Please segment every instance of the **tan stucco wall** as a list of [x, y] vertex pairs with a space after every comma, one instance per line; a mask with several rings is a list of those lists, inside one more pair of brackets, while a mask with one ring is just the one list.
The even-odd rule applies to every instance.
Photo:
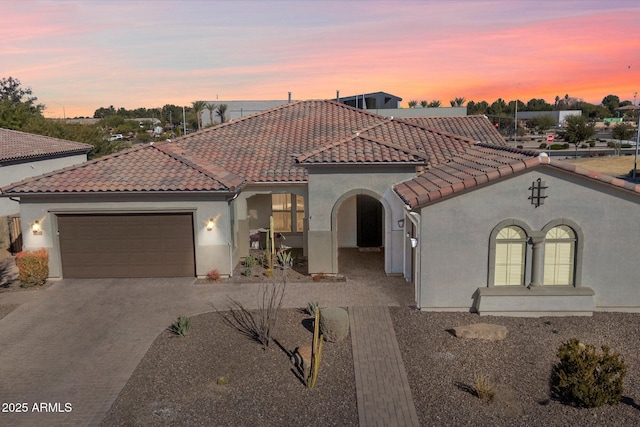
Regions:
[[[437, 309], [469, 310], [473, 303], [473, 295], [477, 288], [488, 286], [489, 234], [501, 220], [516, 219], [524, 222], [533, 230], [540, 230], [552, 220], [567, 218], [580, 226], [584, 235], [582, 286], [595, 290], [594, 302], [598, 310], [640, 310], [640, 266], [637, 262], [636, 247], [640, 237], [640, 227], [636, 225], [640, 204], [640, 198], [608, 186], [548, 167], [542, 167], [535, 170], [434, 204], [421, 209], [421, 234], [420, 253], [421, 271], [420, 308]], [[528, 189], [537, 178], [541, 178], [548, 186], [545, 204], [536, 208], [528, 200], [530, 193]], [[529, 268], [525, 284], [531, 279]]]
[[[149, 197], [136, 200], [122, 200], [108, 202], [70, 196], [63, 202], [53, 199], [23, 200], [21, 204], [22, 228], [25, 250], [44, 248], [49, 251], [50, 278], [62, 278], [62, 265], [56, 227], [56, 214], [69, 213], [144, 213], [167, 212], [191, 212], [194, 216], [194, 235], [196, 275], [203, 278], [211, 270], [216, 269], [223, 275], [231, 275], [233, 268], [233, 254], [230, 246], [231, 238], [229, 229], [230, 219], [229, 205], [225, 200], [211, 201], [204, 197], [194, 198], [190, 200], [165, 197]], [[34, 235], [29, 228], [36, 219], [42, 224], [42, 235]], [[216, 226], [210, 231], [206, 230], [206, 224], [209, 218], [215, 219]]]

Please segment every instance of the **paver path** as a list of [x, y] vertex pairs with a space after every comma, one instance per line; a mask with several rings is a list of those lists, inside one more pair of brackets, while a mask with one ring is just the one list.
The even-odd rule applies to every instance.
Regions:
[[375, 306], [373, 307], [353, 307], [349, 308], [356, 384], [357, 403], [360, 427], [379, 426], [419, 426], [419, 423], [406, 373], [387, 306]]

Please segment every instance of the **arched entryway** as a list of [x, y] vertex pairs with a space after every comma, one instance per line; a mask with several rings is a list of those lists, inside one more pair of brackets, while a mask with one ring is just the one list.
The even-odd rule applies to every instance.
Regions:
[[[363, 271], [374, 271], [378, 274], [384, 274], [387, 269], [385, 263], [385, 228], [386, 218], [389, 208], [385, 206], [385, 202], [380, 196], [365, 190], [355, 190], [344, 195], [339, 199], [334, 207], [332, 217], [332, 228], [334, 235], [334, 245], [333, 252], [338, 269], [338, 273], [343, 273], [347, 265], [350, 272]], [[344, 255], [339, 262], [340, 254]], [[343, 262], [348, 258], [347, 264]]]

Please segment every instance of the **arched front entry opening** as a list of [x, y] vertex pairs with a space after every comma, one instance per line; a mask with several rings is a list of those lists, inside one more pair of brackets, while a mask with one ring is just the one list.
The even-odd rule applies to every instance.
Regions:
[[334, 265], [338, 267], [339, 273], [343, 274], [344, 265], [340, 266], [338, 259], [339, 254], [343, 253], [345, 258], [349, 257], [349, 270], [368, 270], [372, 273], [383, 273], [387, 270], [386, 261], [386, 247], [385, 242], [386, 216], [391, 212], [384, 199], [372, 192], [365, 190], [354, 190], [342, 196], [335, 204], [332, 214], [332, 228], [334, 247], [333, 246]]

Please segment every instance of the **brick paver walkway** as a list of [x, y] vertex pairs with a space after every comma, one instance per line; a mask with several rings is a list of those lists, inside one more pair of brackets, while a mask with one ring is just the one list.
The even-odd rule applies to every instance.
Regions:
[[353, 307], [349, 309], [354, 362], [358, 413], [361, 427], [378, 426], [382, 427], [393, 426], [419, 426], [419, 423], [406, 373], [387, 306], [374, 306], [372, 307]]

